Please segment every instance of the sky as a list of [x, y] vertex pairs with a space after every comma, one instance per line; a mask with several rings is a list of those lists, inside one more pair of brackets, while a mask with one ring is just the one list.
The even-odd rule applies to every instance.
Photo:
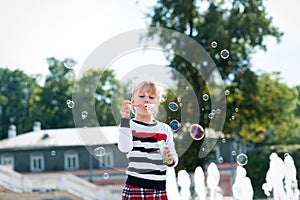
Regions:
[[[79, 63], [74, 69], [78, 71], [85, 60], [97, 47], [110, 38], [119, 34], [136, 29], [147, 27], [144, 14], [150, 6], [154, 4], [156, 0], [113, 0], [109, 1], [99, 0], [26, 0], [22, 1], [18, 0], [0, 0], [0, 67], [10, 68], [12, 70], [19, 69], [30, 75], [40, 74], [45, 75], [49, 74], [46, 58], [53, 56], [58, 59], [72, 58]], [[269, 38], [266, 42], [268, 50], [267, 52], [258, 51], [252, 58], [253, 70], [265, 72], [279, 71], [283, 82], [290, 86], [300, 85], [300, 80], [298, 77], [300, 73], [300, 59], [298, 52], [300, 49], [300, 41], [298, 37], [300, 34], [300, 12], [300, 0], [268, 0], [266, 3], [268, 14], [273, 17], [273, 24], [281, 29], [279, 30], [284, 32], [281, 43], [277, 44], [275, 40]], [[164, 62], [163, 55], [156, 52], [148, 55], [132, 54], [124, 58], [123, 62], [129, 62], [135, 59], [135, 65], [145, 65], [151, 63], [154, 59], [158, 63]]]

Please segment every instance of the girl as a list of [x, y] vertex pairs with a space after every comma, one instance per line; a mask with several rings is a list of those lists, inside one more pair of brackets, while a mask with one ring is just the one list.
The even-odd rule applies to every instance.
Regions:
[[[127, 177], [122, 193], [122, 200], [167, 200], [166, 187], [166, 171], [167, 167], [175, 167], [178, 162], [178, 157], [176, 152], [171, 128], [166, 124], [155, 120], [153, 113], [149, 112], [149, 110], [159, 110], [154, 108], [158, 108], [159, 104], [159, 95], [158, 90], [154, 83], [150, 82], [144, 82], [134, 88], [131, 101], [127, 100], [123, 101], [121, 109], [121, 113], [122, 117], [119, 132], [119, 136], [118, 147], [120, 151], [127, 153], [127, 157], [129, 162], [126, 173]], [[135, 118], [130, 119], [130, 113], [132, 108], [135, 108]], [[163, 148], [161, 148], [160, 143], [164, 143]]]

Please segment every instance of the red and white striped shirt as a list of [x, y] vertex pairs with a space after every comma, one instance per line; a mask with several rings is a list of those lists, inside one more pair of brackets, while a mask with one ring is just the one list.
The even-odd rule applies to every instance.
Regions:
[[150, 188], [165, 189], [166, 179], [166, 170], [168, 166], [163, 162], [161, 154], [158, 150], [160, 150], [157, 141], [164, 140], [169, 148], [174, 157], [174, 161], [172, 165], [168, 165], [171, 167], [175, 167], [178, 162], [178, 157], [175, 149], [175, 145], [173, 139], [173, 133], [170, 127], [166, 124], [155, 120], [152, 124], [148, 124], [131, 119], [122, 118], [120, 127], [119, 132], [119, 137], [118, 146], [119, 150], [127, 154], [128, 162], [129, 160], [128, 167], [126, 173], [128, 177], [126, 181], [127, 184], [134, 185], [139, 187]]

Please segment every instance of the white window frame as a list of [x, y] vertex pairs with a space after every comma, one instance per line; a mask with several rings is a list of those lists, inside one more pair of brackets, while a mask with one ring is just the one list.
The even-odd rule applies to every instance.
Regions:
[[30, 170], [33, 172], [40, 172], [45, 170], [45, 159], [43, 154], [39, 152], [35, 152], [30, 155]]
[[113, 167], [114, 165], [113, 153], [111, 152], [106, 152], [104, 155], [99, 157], [99, 168], [104, 168]]
[[75, 170], [79, 169], [79, 156], [77, 152], [76, 151], [70, 150], [71, 151], [66, 151], [64, 155], [64, 166], [65, 170]]
[[14, 169], [15, 163], [14, 156], [11, 154], [6, 153], [2, 155], [1, 156], [1, 165], [8, 167], [12, 169]]

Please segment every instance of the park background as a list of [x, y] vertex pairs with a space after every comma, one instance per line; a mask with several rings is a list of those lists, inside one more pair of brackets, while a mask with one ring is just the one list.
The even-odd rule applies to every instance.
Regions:
[[[197, 4], [192, 1], [146, 1], [115, 1], [111, 2], [95, 1], [65, 1], [61, 2], [55, 1], [44, 3], [33, 1], [1, 1], [1, 24], [3, 28], [1, 35], [0, 60], [1, 70], [0, 77], [1, 91], [0, 96], [1, 120], [0, 129], [1, 139], [5, 139], [10, 125], [15, 125], [18, 135], [31, 131], [34, 121], [40, 121], [43, 129], [53, 129], [74, 127], [72, 112], [66, 105], [66, 100], [72, 97], [74, 81], [79, 81], [76, 74], [87, 57], [98, 45], [115, 35], [137, 28], [154, 27], [164, 27], [184, 33], [199, 42], [211, 55], [221, 73], [225, 88], [230, 91], [227, 101], [226, 121], [223, 132], [227, 138], [240, 137], [245, 144], [252, 144], [256, 147], [247, 153], [249, 161], [245, 167], [255, 187], [255, 195], [261, 195], [261, 185], [268, 167], [270, 153], [276, 151], [282, 157], [287, 151], [294, 157], [298, 170], [300, 164], [298, 146], [300, 139], [299, 128], [300, 106], [298, 71], [299, 61], [297, 54], [300, 46], [297, 37], [297, 10], [299, 3], [295, 1], [287, 1], [283, 4], [278, 1], [230, 1], [226, 3], [214, 1], [209, 8], [206, 0]], [[114, 88], [120, 87], [118, 80], [124, 69], [129, 69], [133, 58], [121, 61], [122, 66], [108, 72], [90, 71], [85, 79], [90, 80], [98, 74], [105, 74], [105, 78], [98, 80], [97, 94], [103, 97], [96, 100], [95, 107], [99, 112], [98, 118], [102, 125], [116, 125], [111, 112], [111, 102], [104, 100], [112, 98], [113, 90], [107, 90], [107, 87]], [[163, 54], [147, 55], [134, 55], [138, 64], [149, 63], [154, 58], [163, 63], [168, 63], [187, 78], [200, 97], [209, 91], [204, 87], [199, 89], [198, 85], [205, 85], [202, 79], [186, 73], [190, 68], [188, 62], [182, 67], [180, 58], [167, 60]], [[183, 162], [175, 170], [185, 169], [191, 171], [198, 165], [203, 165], [206, 161], [194, 155], [200, 146], [196, 141], [182, 157]], [[217, 56], [222, 48], [228, 49], [231, 55], [227, 60]], [[209, 121], [208, 113], [204, 113], [199, 123], [206, 127]], [[218, 48], [211, 48], [211, 41], [218, 42]], [[234, 7], [226, 11], [231, 2], [235, 2]], [[261, 3], [267, 4], [266, 9]], [[208, 103], [206, 110], [210, 109]]]

